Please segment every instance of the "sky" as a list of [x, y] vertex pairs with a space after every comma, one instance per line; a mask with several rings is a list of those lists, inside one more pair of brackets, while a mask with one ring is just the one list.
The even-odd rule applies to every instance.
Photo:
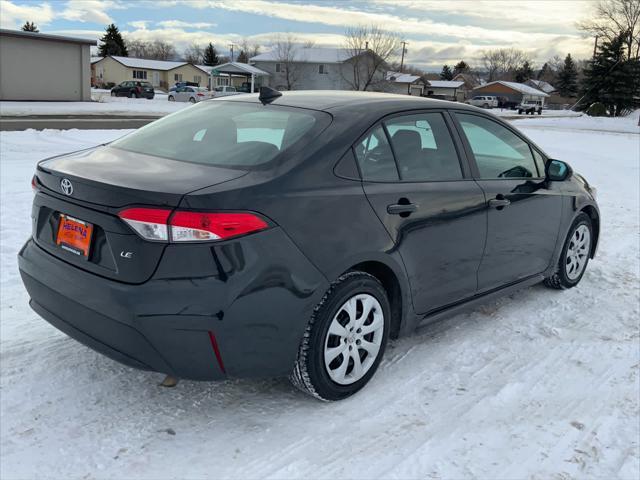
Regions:
[[268, 50], [270, 41], [278, 34], [292, 34], [302, 42], [313, 41], [316, 46], [343, 46], [345, 29], [359, 25], [376, 25], [400, 35], [407, 43], [406, 63], [431, 71], [439, 71], [443, 64], [454, 64], [463, 59], [473, 65], [478, 65], [482, 50], [509, 47], [526, 50], [538, 67], [555, 55], [563, 57], [570, 52], [574, 58], [587, 58], [592, 48], [592, 40], [581, 36], [575, 25], [577, 21], [589, 16], [594, 2], [579, 0], [533, 0], [529, 1], [485, 0], [379, 0], [357, 1], [314, 0], [303, 2], [290, 0], [0, 0], [0, 27], [12, 29], [18, 28], [27, 20], [35, 22], [43, 33], [99, 38], [107, 24], [114, 22], [127, 38], [145, 40], [159, 39], [172, 42], [179, 52], [192, 43], [204, 45], [212, 42], [220, 53], [227, 54], [230, 43], [238, 44], [244, 39], [262, 45], [262, 51]]

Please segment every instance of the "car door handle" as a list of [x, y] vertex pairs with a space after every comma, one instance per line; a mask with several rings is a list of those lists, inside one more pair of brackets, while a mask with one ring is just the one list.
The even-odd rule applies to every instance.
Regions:
[[390, 214], [400, 215], [405, 214], [410, 214], [417, 211], [418, 205], [411, 203], [406, 204], [392, 204], [387, 206], [387, 212]]
[[489, 206], [493, 208], [502, 208], [507, 206], [511, 204], [510, 200], [509, 200], [505, 198], [500, 198], [498, 197], [493, 199], [489, 200]]

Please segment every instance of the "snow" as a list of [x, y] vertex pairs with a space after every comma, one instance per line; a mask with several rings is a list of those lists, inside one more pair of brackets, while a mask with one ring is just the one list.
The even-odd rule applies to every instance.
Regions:
[[624, 132], [635, 119], [595, 119], [579, 118], [521, 120], [515, 124], [551, 155], [567, 161], [598, 188], [603, 225], [599, 251], [577, 289], [556, 292], [537, 285], [426, 328], [411, 337], [391, 342], [378, 372], [366, 389], [344, 402], [324, 404], [296, 392], [285, 379], [228, 381], [220, 383], [181, 382], [175, 389], [160, 388], [161, 375], [123, 367], [64, 336], [31, 311], [17, 271], [16, 254], [30, 233], [31, 178], [36, 160], [115, 139], [128, 132], [91, 130], [0, 132], [1, 217], [0, 428], [0, 479], [25, 478], [403, 478], [618, 478], [638, 480], [639, 475], [640, 265], [639, 236], [640, 134]]
[[92, 96], [95, 101], [89, 102], [24, 102], [0, 101], [0, 115], [5, 116], [52, 115], [133, 115], [137, 114], [161, 116], [187, 107], [191, 104], [184, 102], [169, 102], [166, 94], [156, 93], [154, 99], [135, 99], [124, 97], [110, 97], [110, 91], [92, 91]]
[[525, 94], [533, 96], [544, 97], [548, 97], [549, 95], [541, 90], [522, 83], [506, 81], [499, 80], [482, 85], [483, 88], [496, 84], [501, 84], [519, 92]]

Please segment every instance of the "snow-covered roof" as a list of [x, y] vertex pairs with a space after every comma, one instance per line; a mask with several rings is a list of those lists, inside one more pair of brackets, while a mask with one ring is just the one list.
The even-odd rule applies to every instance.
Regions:
[[[318, 63], [341, 63], [347, 60], [353, 56], [348, 49], [342, 48], [312, 47], [309, 48], [301, 47], [299, 48], [294, 48], [292, 53], [293, 61], [297, 62]], [[272, 50], [250, 58], [250, 62], [276, 62], [280, 60], [279, 56], [276, 50]]]
[[103, 59], [105, 57], [94, 56], [96, 57], [92, 56], [91, 58], [90, 56], [90, 63], [92, 64], [97, 62]]
[[530, 84], [535, 88], [541, 90], [546, 93], [551, 93], [555, 91], [557, 89], [547, 82], [543, 80], [537, 80], [531, 79], [526, 82]]
[[385, 76], [386, 80], [397, 83], [412, 83], [420, 79], [420, 76], [409, 74], [402, 73], [398, 72], [388, 71]]
[[231, 74], [246, 74], [260, 76], [268, 76], [270, 74], [252, 65], [244, 63], [238, 62], [228, 62], [228, 63], [217, 65], [213, 67], [217, 72]]
[[188, 62], [184, 62], [167, 61], [144, 59], [129, 57], [111, 56], [111, 58], [128, 67], [137, 68], [166, 71], [190, 64]]
[[437, 88], [457, 88], [461, 87], [464, 83], [463, 81], [455, 81], [435, 80], [429, 80], [428, 82], [429, 86], [431, 86]]
[[515, 82], [503, 81], [494, 81], [481, 86], [484, 88], [496, 84], [501, 84], [521, 93], [527, 95], [547, 97], [550, 95], [538, 89], [525, 84]]

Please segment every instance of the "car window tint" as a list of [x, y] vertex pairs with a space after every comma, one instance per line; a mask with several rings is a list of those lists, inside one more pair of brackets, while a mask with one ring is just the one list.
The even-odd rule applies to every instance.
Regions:
[[534, 158], [538, 171], [538, 176], [540, 177], [544, 177], [545, 175], [545, 163], [544, 158], [536, 149], [532, 148], [532, 150]]
[[537, 171], [529, 145], [513, 132], [498, 123], [486, 118], [474, 115], [456, 114], [473, 152], [480, 174], [480, 178], [486, 179], [509, 178], [525, 178], [537, 176]]
[[312, 131], [316, 127], [319, 118], [326, 120], [331, 117], [324, 113], [295, 108], [217, 101], [219, 102], [203, 102], [160, 119], [112, 143], [111, 146], [131, 151], [183, 161], [238, 168], [249, 168], [266, 163], [303, 138], [311, 140], [318, 135]]
[[402, 180], [419, 181], [456, 180], [462, 178], [462, 173], [456, 150], [449, 131], [441, 113], [424, 113], [393, 118], [385, 123], [390, 136], [392, 145]]
[[399, 179], [395, 161], [384, 130], [382, 126], [378, 126], [360, 142], [355, 147], [355, 152], [363, 179], [371, 181], [396, 181]]

